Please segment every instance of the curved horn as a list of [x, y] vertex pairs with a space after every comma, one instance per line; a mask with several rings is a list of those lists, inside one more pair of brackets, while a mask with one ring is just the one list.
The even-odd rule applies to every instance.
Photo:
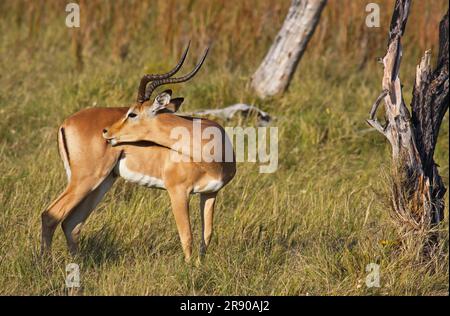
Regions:
[[164, 74], [147, 74], [142, 77], [138, 90], [137, 102], [142, 104], [145, 100], [145, 90], [147, 85], [150, 81], [159, 80], [171, 77], [172, 76], [177, 73], [182, 66], [186, 58], [190, 45], [190, 40], [181, 58], [178, 63], [173, 69], [168, 72]]
[[144, 102], [150, 99], [151, 95], [156, 88], [161, 85], [179, 83], [187, 81], [194, 77], [201, 67], [205, 60], [209, 50], [209, 47], [207, 47], [202, 57], [199, 62], [192, 71], [184, 76], [177, 78], [166, 78], [154, 81], [149, 84], [146, 89], [144, 98]]

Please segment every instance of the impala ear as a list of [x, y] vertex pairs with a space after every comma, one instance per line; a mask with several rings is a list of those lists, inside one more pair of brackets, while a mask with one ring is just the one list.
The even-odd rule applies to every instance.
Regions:
[[170, 103], [171, 99], [172, 90], [168, 89], [157, 95], [152, 105], [149, 110], [152, 115], [156, 114], [160, 111], [165, 109], [168, 104]]
[[171, 99], [169, 104], [166, 105], [166, 109], [167, 109], [172, 112], [177, 112], [184, 100], [183, 96], [178, 98], [175, 98]]
[[157, 95], [154, 101], [153, 106], [163, 106], [167, 105], [170, 101], [172, 93], [172, 90], [168, 89]]

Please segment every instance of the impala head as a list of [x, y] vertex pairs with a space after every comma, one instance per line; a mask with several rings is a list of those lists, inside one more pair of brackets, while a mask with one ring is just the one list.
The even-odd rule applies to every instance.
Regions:
[[161, 113], [175, 113], [179, 108], [184, 100], [184, 98], [171, 98], [172, 90], [165, 90], [165, 91], [157, 95], [153, 103], [147, 102], [147, 101], [141, 104], [138, 103], [130, 107], [125, 116], [111, 126], [103, 130], [103, 137], [113, 146], [119, 143], [140, 141], [141, 140], [145, 140], [145, 136], [150, 132], [152, 121], [155, 117], [157, 115]]
[[103, 137], [113, 145], [120, 143], [144, 140], [146, 135], [149, 131], [151, 122], [158, 114], [165, 113], [175, 113], [181, 105], [184, 99], [182, 98], [171, 98], [172, 90], [167, 90], [157, 95], [153, 103], [149, 102], [151, 95], [157, 87], [162, 85], [179, 83], [187, 81], [194, 77], [201, 67], [208, 53], [208, 47], [199, 62], [191, 72], [184, 76], [177, 78], [171, 78], [182, 66], [189, 49], [189, 44], [177, 65], [170, 71], [164, 74], [148, 74], [143, 76], [139, 86], [137, 100], [135, 104], [131, 106], [126, 115], [112, 125], [103, 130]]

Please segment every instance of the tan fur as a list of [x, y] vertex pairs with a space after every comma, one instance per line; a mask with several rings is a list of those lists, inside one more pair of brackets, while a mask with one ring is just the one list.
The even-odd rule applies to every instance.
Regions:
[[[89, 108], [81, 111], [66, 119], [62, 125], [68, 152], [62, 147], [63, 143], [62, 135], [57, 137], [62, 159], [68, 159], [71, 175], [67, 188], [42, 214], [42, 251], [50, 250], [52, 238], [57, 225], [61, 222], [71, 253], [77, 252], [79, 233], [82, 225], [114, 181], [117, 174], [117, 167], [120, 159], [126, 159], [126, 166], [134, 172], [162, 180], [169, 194], [186, 261], [191, 258], [192, 237], [189, 219], [189, 196], [194, 192], [194, 188], [204, 188], [213, 180], [222, 181], [225, 186], [235, 175], [235, 162], [214, 163], [196, 162], [174, 162], [168, 157], [173, 151], [169, 148], [173, 143], [169, 136], [172, 127], [188, 124], [192, 118], [183, 118], [170, 113], [157, 114], [152, 121], [146, 122], [145, 131], [136, 127], [128, 131], [132, 138], [125, 140], [134, 142], [133, 144], [125, 143], [112, 147], [102, 136], [102, 130], [109, 126], [120, 129], [128, 125], [123, 120], [129, 108]], [[200, 193], [203, 224], [201, 253], [204, 254], [211, 238], [214, 203], [217, 192]], [[205, 127], [216, 123], [205, 120]], [[139, 141], [152, 141], [158, 145]]]

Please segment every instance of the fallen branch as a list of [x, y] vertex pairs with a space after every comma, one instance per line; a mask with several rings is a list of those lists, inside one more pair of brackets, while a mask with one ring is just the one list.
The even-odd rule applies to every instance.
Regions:
[[267, 113], [252, 105], [242, 104], [244, 103], [238, 103], [224, 108], [218, 109], [208, 109], [200, 110], [188, 113], [187, 114], [191, 115], [208, 116], [212, 116], [224, 120], [230, 120], [238, 113], [244, 117], [248, 117], [252, 115], [256, 115], [258, 122], [258, 126], [264, 126], [268, 124], [272, 121], [272, 117]]

